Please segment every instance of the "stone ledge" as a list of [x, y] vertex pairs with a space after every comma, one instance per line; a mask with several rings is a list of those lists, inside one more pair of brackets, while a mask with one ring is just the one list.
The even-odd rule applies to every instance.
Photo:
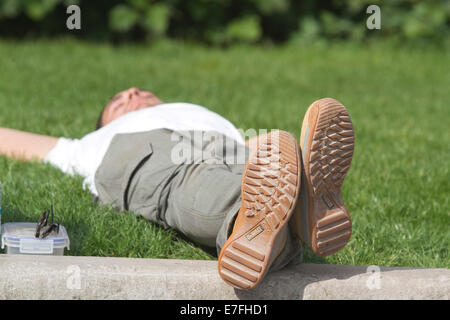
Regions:
[[217, 274], [217, 261], [114, 258], [92, 257], [12, 255], [1, 254], [0, 259], [0, 299], [196, 299], [200, 300], [213, 299], [363, 299], [450, 299], [450, 269], [391, 268], [382, 266], [379, 273], [371, 273], [363, 266], [301, 264], [290, 266], [281, 271], [269, 274], [257, 288], [251, 291], [236, 290], [224, 283]]

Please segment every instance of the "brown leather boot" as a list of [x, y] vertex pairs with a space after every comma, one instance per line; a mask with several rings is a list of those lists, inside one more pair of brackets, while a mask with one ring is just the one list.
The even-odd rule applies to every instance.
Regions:
[[272, 263], [281, 252], [285, 246], [289, 220], [294, 210], [300, 189], [301, 163], [298, 143], [292, 134], [282, 131], [273, 131], [268, 134], [260, 137], [255, 150], [251, 153], [242, 178], [242, 205], [237, 216], [232, 233], [221, 250], [218, 261], [218, 271], [223, 280], [234, 287], [240, 289], [251, 289], [260, 283]]
[[302, 173], [302, 185], [299, 204], [290, 223], [300, 239], [318, 255], [324, 257], [332, 254], [345, 247], [350, 238], [352, 230], [352, 223], [348, 212], [341, 198], [341, 186], [351, 163], [354, 149], [354, 137], [353, 126], [349, 115], [345, 107], [335, 99], [327, 98], [316, 101], [312, 104], [305, 115], [302, 126], [300, 141], [303, 162]]

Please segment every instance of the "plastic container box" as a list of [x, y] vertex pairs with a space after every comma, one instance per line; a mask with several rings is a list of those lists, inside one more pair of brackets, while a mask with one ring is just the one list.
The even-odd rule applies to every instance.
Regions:
[[2, 242], [1, 246], [2, 250], [6, 245], [6, 254], [31, 254], [54, 255], [64, 255], [64, 248], [67, 247], [70, 251], [70, 241], [67, 233], [64, 227], [60, 224], [58, 235], [52, 234], [44, 239], [35, 238], [35, 232], [37, 223], [31, 223], [15, 222], [13, 223], [6, 223], [2, 225]]

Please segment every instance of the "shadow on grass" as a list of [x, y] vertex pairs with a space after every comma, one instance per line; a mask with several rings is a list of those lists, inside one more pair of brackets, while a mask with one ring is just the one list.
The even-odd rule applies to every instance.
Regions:
[[303, 256], [302, 263], [306, 263], [323, 264], [329, 264], [328, 260], [315, 254], [314, 254], [312, 250], [303, 245], [302, 247], [303, 251]]
[[65, 217], [64, 222], [62, 223], [65, 227], [69, 235], [70, 243], [70, 250], [66, 251], [64, 255], [77, 256], [82, 255], [83, 241], [88, 235], [90, 231], [89, 226], [84, 222], [77, 219], [72, 216], [68, 217]]
[[215, 248], [205, 246], [194, 242], [187, 237], [183, 234], [174, 229], [172, 229], [172, 230], [176, 236], [176, 238], [182, 239], [184, 241], [190, 244], [191, 246], [196, 247], [200, 249], [213, 258], [216, 259], [218, 258], [217, 251], [217, 249]]

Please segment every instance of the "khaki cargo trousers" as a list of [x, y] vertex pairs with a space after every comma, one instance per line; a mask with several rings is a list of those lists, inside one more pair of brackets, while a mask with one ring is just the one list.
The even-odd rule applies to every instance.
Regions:
[[[130, 211], [166, 228], [173, 228], [195, 243], [209, 247], [216, 247], [218, 254], [231, 233], [241, 202], [241, 181], [250, 149], [217, 132], [189, 131], [182, 132], [165, 129], [158, 129], [153, 131], [127, 134], [119, 134], [114, 137], [102, 162], [96, 173], [95, 184], [98, 191], [98, 199], [101, 204], [111, 204], [120, 211]], [[270, 271], [278, 270], [290, 263], [301, 263], [301, 245], [293, 231], [289, 229], [286, 246], [272, 265]]]

